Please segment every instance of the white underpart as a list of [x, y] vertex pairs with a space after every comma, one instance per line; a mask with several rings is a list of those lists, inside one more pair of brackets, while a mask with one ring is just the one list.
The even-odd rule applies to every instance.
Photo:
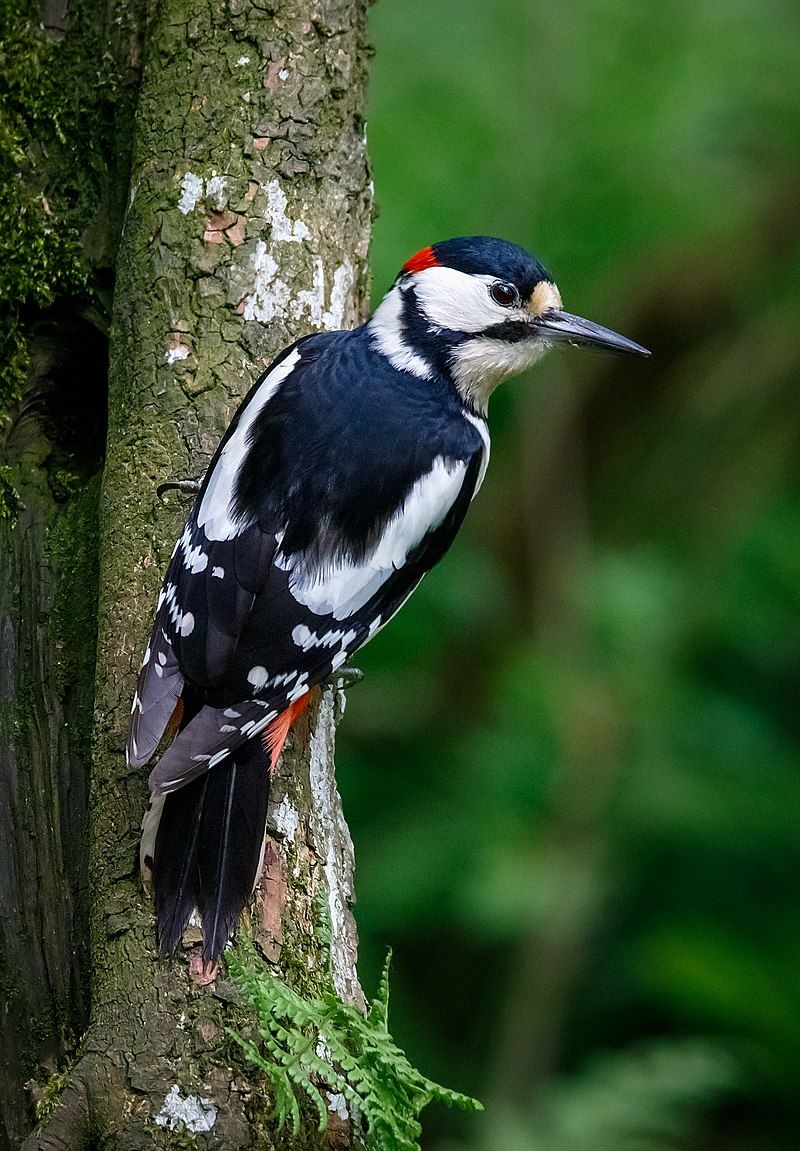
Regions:
[[461, 393], [478, 411], [485, 411], [490, 397], [495, 388], [506, 379], [524, 371], [536, 363], [549, 348], [550, 344], [539, 338], [512, 343], [483, 337], [477, 337], [454, 348], [452, 368], [453, 378]]
[[300, 358], [300, 352], [296, 349], [269, 373], [244, 410], [236, 430], [227, 442], [212, 473], [198, 512], [198, 523], [209, 540], [229, 540], [246, 526], [242, 519], [235, 517], [232, 504], [238, 476], [247, 454], [252, 427], [256, 419], [283, 381], [293, 370]]
[[156, 837], [165, 801], [165, 794], [153, 794], [143, 817], [139, 856], [140, 862], [140, 869], [144, 885], [149, 890], [151, 878], [151, 868], [145, 862], [148, 857], [151, 861], [154, 857]]
[[184, 1129], [194, 1134], [204, 1133], [213, 1130], [217, 1116], [217, 1110], [212, 1100], [191, 1095], [182, 1098], [179, 1086], [173, 1085], [166, 1096], [161, 1110], [155, 1117], [155, 1124], [174, 1130]]
[[462, 461], [448, 462], [442, 457], [437, 457], [430, 471], [412, 486], [401, 508], [388, 522], [372, 553], [362, 561], [357, 562], [344, 558], [332, 565], [321, 568], [306, 563], [302, 557], [295, 556], [285, 557], [279, 550], [274, 561], [277, 566], [290, 571], [290, 587], [294, 597], [318, 615], [331, 614], [337, 620], [345, 619], [364, 606], [394, 571], [404, 567], [409, 554], [428, 533], [439, 526], [453, 505], [463, 485], [466, 467]]
[[432, 367], [406, 343], [403, 337], [402, 311], [403, 307], [403, 290], [409, 286], [397, 284], [387, 293], [370, 320], [368, 326], [374, 344], [378, 351], [385, 355], [396, 369], [407, 371], [421, 378], [427, 379], [433, 375]]

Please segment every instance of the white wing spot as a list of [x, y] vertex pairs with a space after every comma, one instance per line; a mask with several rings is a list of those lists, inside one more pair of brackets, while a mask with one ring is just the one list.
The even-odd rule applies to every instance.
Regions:
[[292, 691], [288, 693], [287, 698], [289, 702], [293, 702], [300, 698], [307, 693], [309, 689], [307, 683], [308, 676], [304, 673], [299, 679]]
[[266, 669], [260, 665], [256, 665], [249, 670], [247, 677], [248, 682], [252, 685], [255, 690], [258, 690], [264, 686], [269, 678], [269, 674]]
[[233, 708], [226, 708], [223, 713], [226, 717], [231, 718], [241, 718], [241, 713]]
[[212, 569], [212, 577], [217, 578], [224, 578], [225, 574], [224, 568], [220, 566], [214, 566]]
[[316, 638], [315, 636], [305, 624], [299, 624], [292, 630], [292, 638], [295, 644], [307, 651], [309, 646], [312, 641], [312, 637]]

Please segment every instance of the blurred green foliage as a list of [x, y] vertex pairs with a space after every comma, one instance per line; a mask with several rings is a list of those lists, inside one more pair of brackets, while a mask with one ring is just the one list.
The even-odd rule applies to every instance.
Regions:
[[410, 254], [429, 242], [460, 234], [497, 234], [527, 245], [553, 270], [568, 308], [616, 328], [654, 349], [647, 365], [565, 349], [492, 400], [493, 458], [486, 483], [451, 554], [360, 659], [367, 680], [352, 693], [339, 738], [340, 779], [358, 854], [359, 920], [365, 981], [375, 982], [386, 943], [395, 945], [397, 1039], [429, 1074], [484, 1099], [487, 1113], [464, 1120], [437, 1113], [426, 1124], [425, 1149], [515, 1151], [791, 1151], [800, 1131], [800, 390], [800, 8], [786, 0], [582, 0], [555, 6], [529, 0], [382, 0], [373, 13], [374, 64], [369, 134], [379, 208], [373, 255], [377, 296]]

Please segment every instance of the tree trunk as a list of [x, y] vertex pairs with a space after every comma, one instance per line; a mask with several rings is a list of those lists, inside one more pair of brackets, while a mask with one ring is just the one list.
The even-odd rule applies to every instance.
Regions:
[[[365, 71], [364, 0], [283, 0], [260, 6], [241, 0], [211, 5], [195, 0], [164, 0], [149, 31], [136, 125], [129, 203], [117, 265], [109, 381], [109, 428], [99, 516], [99, 612], [90, 811], [90, 1022], [58, 1103], [41, 1133], [30, 1137], [25, 1147], [175, 1147], [179, 1129], [204, 1133], [207, 1145], [234, 1148], [274, 1146], [269, 1100], [241, 1065], [223, 1032], [233, 1010], [224, 980], [205, 987], [197, 977], [196, 948], [170, 967], [156, 961], [151, 907], [140, 890], [136, 861], [139, 827], [146, 800], [146, 772], [126, 770], [122, 753], [133, 688], [162, 572], [185, 510], [175, 496], [161, 503], [155, 489], [161, 480], [201, 475], [238, 401], [275, 353], [305, 331], [353, 325], [365, 302], [369, 198], [362, 111]], [[276, 777], [269, 825], [272, 837], [249, 927], [278, 975], [304, 990], [319, 990], [331, 981], [341, 998], [361, 1002], [355, 971], [355, 930], [350, 916], [352, 852], [333, 779], [333, 735], [337, 690], [331, 687], [299, 724]], [[315, 1133], [316, 1116], [288, 1146], [350, 1146], [347, 1122], [333, 1115], [324, 1139]], [[93, 627], [76, 619], [75, 603], [87, 602], [75, 583], [65, 590], [65, 609], [85, 646]], [[58, 894], [48, 895], [48, 912], [60, 932], [70, 916], [52, 908]], [[83, 863], [61, 875], [61, 888], [73, 892]], [[73, 823], [62, 835], [62, 855], [80, 841]], [[32, 980], [45, 995], [52, 987], [44, 969]], [[46, 780], [35, 784], [40, 804], [53, 790]], [[90, 569], [68, 546], [66, 565]], [[40, 707], [57, 727], [59, 712], [45, 700]], [[30, 888], [18, 898], [29, 907], [35, 905]], [[71, 775], [83, 780], [80, 760], [73, 761]], [[51, 750], [39, 759], [52, 766]]]

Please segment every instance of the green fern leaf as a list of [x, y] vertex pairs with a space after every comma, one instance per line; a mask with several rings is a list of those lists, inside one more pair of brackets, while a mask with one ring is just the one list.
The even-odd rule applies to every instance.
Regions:
[[298, 1097], [305, 1097], [319, 1114], [319, 1131], [327, 1129], [328, 1111], [323, 1091], [344, 1096], [351, 1112], [364, 1126], [366, 1151], [419, 1151], [421, 1128], [417, 1116], [433, 1100], [466, 1110], [481, 1110], [481, 1103], [430, 1081], [414, 1068], [388, 1032], [388, 1020], [390, 952], [386, 960], [376, 996], [366, 1017], [328, 992], [322, 999], [304, 998], [272, 975], [249, 941], [242, 941], [227, 956], [230, 976], [248, 1002], [255, 1017], [259, 1046], [229, 1028], [229, 1032], [246, 1059], [266, 1076], [274, 1097], [274, 1115], [280, 1127], [290, 1124], [295, 1135], [299, 1133], [301, 1119]]

